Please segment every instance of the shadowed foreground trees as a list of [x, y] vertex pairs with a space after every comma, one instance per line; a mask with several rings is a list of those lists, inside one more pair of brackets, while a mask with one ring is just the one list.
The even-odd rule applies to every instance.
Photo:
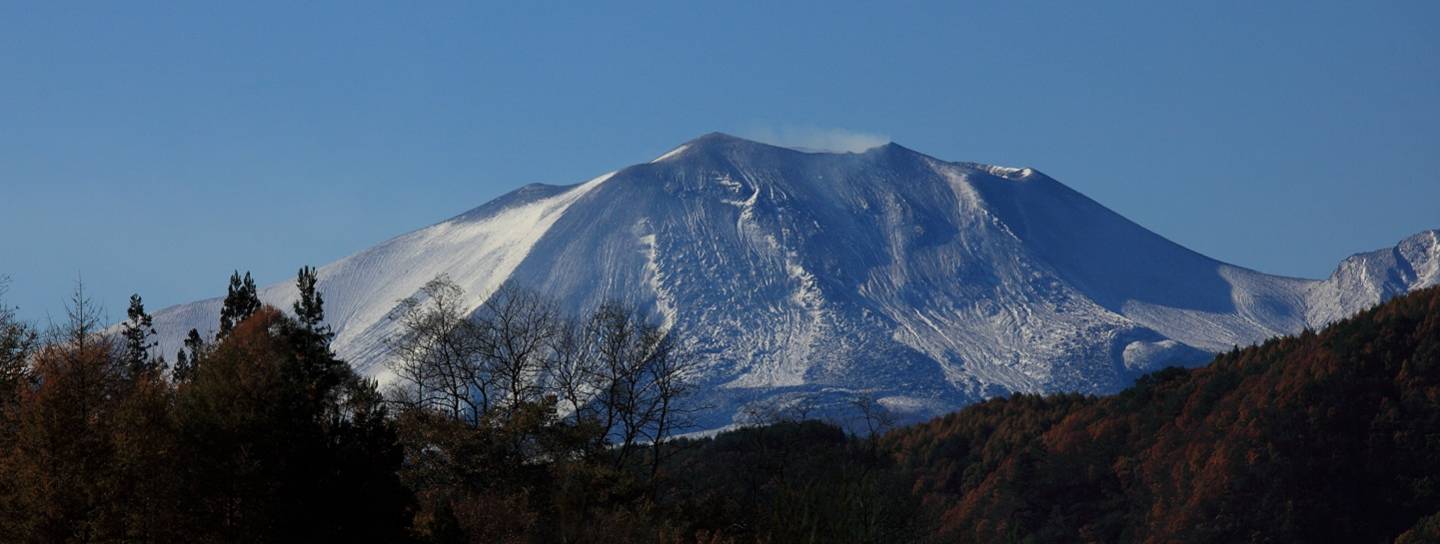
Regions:
[[689, 360], [675, 350], [668, 335], [646, 321], [636, 310], [609, 303], [582, 321], [561, 316], [554, 303], [533, 292], [507, 284], [491, 294], [477, 310], [466, 314], [463, 290], [442, 276], [426, 284], [416, 297], [402, 301], [393, 315], [401, 332], [390, 340], [396, 379], [391, 391], [405, 435], [407, 456], [402, 475], [418, 493], [417, 535], [437, 541], [451, 541], [463, 533], [484, 541], [587, 540], [597, 538], [595, 523], [603, 522], [616, 540], [637, 540], [657, 522], [647, 517], [660, 482], [659, 465], [673, 449], [667, 446], [677, 429], [684, 429], [687, 411], [682, 401], [688, 392]]
[[347, 365], [331, 356], [321, 337], [272, 308], [262, 307], [231, 330], [228, 336], [198, 359], [193, 378], [178, 390], [176, 423], [183, 443], [181, 465], [185, 468], [184, 481], [210, 483], [199, 490], [187, 490], [186, 513], [230, 541], [272, 541], [276, 539], [338, 540], [388, 535], [400, 538], [407, 495], [395, 474], [402, 458], [397, 435], [373, 382], [356, 377]]
[[[172, 542], [397, 541], [405, 538], [410, 495], [396, 476], [402, 459], [396, 431], [374, 384], [359, 377], [329, 352], [327, 339], [271, 308], [258, 308], [234, 326], [225, 339], [196, 353], [191, 377], [178, 384], [164, 376], [157, 365], [131, 366], [135, 358], [128, 345], [101, 331], [98, 312], [78, 289], [67, 317], [33, 353], [3, 403], [0, 461], [0, 531], [8, 541], [55, 542]], [[6, 315], [0, 330], [14, 326]]]
[[[28, 385], [30, 358], [38, 343], [38, 333], [30, 326], [17, 319], [13, 309], [5, 305], [4, 296], [8, 287], [8, 279], [0, 275], [0, 415], [7, 413], [14, 407], [9, 404], [17, 399], [22, 387]], [[6, 432], [0, 434], [0, 439], [14, 434]], [[4, 420], [0, 418], [0, 424], [5, 424]]]
[[[99, 314], [78, 290], [66, 321], [42, 336], [0, 306], [0, 540], [24, 542], [1171, 542], [1434, 542], [1440, 528], [1440, 288], [1413, 293], [1326, 329], [1223, 354], [1204, 369], [1159, 371], [1114, 397], [1020, 395], [987, 401], [933, 421], [868, 437], [849, 436], [840, 426], [795, 417], [700, 438], [673, 438], [685, 425], [688, 361], [634, 310], [611, 304], [580, 320], [561, 316], [543, 296], [506, 286], [477, 312], [461, 312], [463, 292], [441, 279], [400, 305], [394, 382], [390, 400], [334, 357], [313, 270], [301, 270], [295, 318], [260, 304], [242, 278], [235, 283], [227, 333], [212, 342], [193, 334], [171, 376], [136, 355], [135, 345], [100, 329]], [[877, 431], [888, 422], [877, 401], [861, 398], [855, 409]]]

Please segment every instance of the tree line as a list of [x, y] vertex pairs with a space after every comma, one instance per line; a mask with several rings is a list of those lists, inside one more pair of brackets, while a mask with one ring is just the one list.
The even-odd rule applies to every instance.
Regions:
[[[231, 294], [219, 337], [189, 344], [172, 366], [154, 353], [156, 332], [139, 296], [134, 297], [117, 334], [104, 325], [99, 310], [78, 286], [63, 321], [43, 333], [15, 319], [12, 311], [0, 314], [4, 375], [0, 400], [0, 531], [8, 540], [38, 542], [228, 542], [303, 539], [334, 540], [401, 537], [408, 493], [398, 475], [403, 453], [388, 408], [374, 382], [360, 377], [328, 350], [329, 332], [311, 322], [259, 304], [252, 291]], [[314, 289], [302, 289], [301, 305], [321, 303]]]
[[172, 360], [158, 354], [155, 325], [140, 296], [132, 295], [125, 322], [105, 328], [100, 311], [77, 285], [64, 321], [43, 332], [17, 319], [9, 307], [0, 310], [0, 520], [0, 533], [35, 542], [234, 542], [323, 540], [459, 542], [463, 541], [584, 540], [593, 519], [644, 510], [655, 494], [672, 437], [687, 425], [690, 361], [673, 348], [672, 338], [633, 309], [613, 302], [580, 319], [562, 315], [554, 302], [514, 285], [504, 285], [473, 311], [463, 306], [466, 293], [449, 279], [439, 276], [392, 312], [398, 333], [387, 339], [394, 382], [387, 388], [358, 375], [330, 349], [335, 332], [326, 325], [316, 270], [306, 266], [296, 276], [298, 299], [287, 313], [261, 303], [251, 275], [232, 274], [213, 337], [192, 329]]
[[856, 400], [868, 431], [858, 436], [835, 424], [810, 419], [805, 402], [756, 416], [764, 423], [685, 439], [695, 367], [669, 334], [622, 304], [608, 304], [585, 316], [568, 316], [538, 293], [507, 284], [473, 307], [462, 288], [441, 276], [395, 307], [387, 387], [358, 375], [333, 353], [316, 272], [308, 267], [297, 273], [298, 300], [285, 312], [261, 303], [249, 275], [233, 274], [215, 335], [191, 331], [184, 347], [169, 360], [156, 354], [154, 324], [137, 295], [119, 327], [104, 327], [98, 310], [78, 287], [62, 323], [40, 332], [0, 303], [0, 540], [23, 542], [847, 542], [1201, 542], [1280, 541], [1431, 542], [1440, 540], [1440, 456], [1440, 287], [1412, 293], [1335, 325], [1220, 355], [1206, 368], [1157, 371], [1116, 396], [1020, 395], [986, 401], [926, 423], [886, 431], [888, 418], [874, 401]]

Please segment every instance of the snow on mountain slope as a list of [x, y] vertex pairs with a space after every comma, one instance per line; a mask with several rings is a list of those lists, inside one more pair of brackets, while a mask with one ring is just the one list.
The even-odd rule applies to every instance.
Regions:
[[1358, 307], [1364, 307], [1413, 290], [1440, 284], [1440, 230], [1428, 230], [1409, 237], [1392, 248], [1354, 255], [1344, 260], [1330, 278], [1310, 286], [1307, 311], [1307, 321], [1313, 324], [1328, 323], [1348, 316]]
[[[1323, 282], [1272, 276], [1219, 262], [1170, 242], [1033, 170], [943, 161], [889, 143], [861, 153], [806, 153], [711, 133], [652, 160], [571, 187], [527, 186], [456, 218], [398, 237], [319, 269], [329, 322], [338, 330], [335, 350], [368, 373], [384, 377], [383, 337], [393, 332], [389, 310], [437, 274], [446, 273], [466, 290], [476, 307], [502, 282], [513, 281], [555, 297], [569, 312], [582, 313], [609, 299], [643, 307], [678, 335], [685, 349], [701, 360], [702, 429], [732, 424], [745, 406], [805, 399], [837, 406], [856, 394], [871, 395], [893, 409], [919, 416], [943, 412], [984, 397], [1016, 391], [1115, 391], [1138, 375], [1167, 365], [1203, 363], [1212, 352], [1323, 324], [1400, 293], [1440, 282], [1440, 250], [1435, 231], [1415, 235], [1395, 248], [1354, 256]], [[220, 302], [212, 300], [165, 309], [155, 316], [165, 353], [172, 353], [188, 329], [213, 330]], [[296, 294], [290, 285], [265, 287], [261, 299], [286, 309]]]
[[[388, 323], [387, 316], [397, 301], [413, 295], [429, 280], [443, 273], [466, 288], [467, 301], [472, 307], [481, 304], [516, 268], [536, 242], [569, 205], [612, 176], [613, 172], [569, 188], [532, 185], [447, 221], [391, 239], [375, 247], [319, 268], [319, 289], [326, 298], [327, 321], [336, 329], [335, 348], [366, 369], [382, 355], [379, 343], [383, 336], [365, 334], [373, 329], [382, 334]], [[156, 314], [157, 323], [181, 322], [212, 334], [217, 325], [221, 299], [210, 300], [169, 308]], [[262, 288], [259, 297], [267, 303], [287, 310], [299, 295], [292, 283], [282, 283]], [[162, 349], [179, 347], [174, 339], [162, 343]], [[165, 338], [173, 334], [169, 327]]]

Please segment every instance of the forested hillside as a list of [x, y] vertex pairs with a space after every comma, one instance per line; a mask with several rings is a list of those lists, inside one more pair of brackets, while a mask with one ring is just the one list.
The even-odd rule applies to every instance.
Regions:
[[537, 293], [507, 288], [473, 316], [454, 311], [462, 292], [439, 277], [392, 316], [403, 333], [388, 340], [398, 381], [383, 390], [334, 356], [314, 269], [302, 269], [295, 283], [300, 296], [289, 313], [261, 304], [250, 279], [232, 276], [217, 336], [190, 335], [186, 348], [169, 358], [155, 356], [153, 323], [137, 295], [119, 328], [102, 328], [95, 308], [78, 288], [66, 320], [42, 333], [0, 309], [0, 538], [7, 542], [995, 542], [1433, 542], [1440, 538], [1440, 329], [1440, 288], [1405, 295], [1328, 328], [1225, 353], [1203, 368], [1161, 370], [1114, 397], [1018, 395], [984, 402], [926, 423], [887, 431], [891, 416], [875, 402], [854, 402], [850, 421], [815, 421], [802, 403], [755, 416], [761, 423], [708, 438], [680, 439], [693, 405], [685, 357], [633, 309], [611, 304], [582, 319], [565, 317]]
[[1224, 354], [1207, 366], [1191, 370], [1172, 369], [1149, 375], [1118, 395], [1103, 398], [1022, 396], [990, 401], [887, 436], [884, 442], [915, 486], [937, 540], [980, 542], [1032, 539], [1036, 541], [1267, 542], [1387, 542], [1414, 525], [1413, 541], [1434, 541], [1440, 505], [1440, 349], [1440, 290], [1432, 288], [1396, 299], [1327, 328]]

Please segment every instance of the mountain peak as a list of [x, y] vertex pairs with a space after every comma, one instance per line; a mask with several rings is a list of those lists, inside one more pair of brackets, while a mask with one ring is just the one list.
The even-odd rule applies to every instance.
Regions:
[[685, 143], [685, 145], [699, 146], [714, 145], [723, 145], [729, 143], [745, 143], [756, 144], [760, 143], [717, 131], [713, 131], [699, 136]]
[[[862, 394], [906, 414], [931, 415], [986, 397], [1020, 391], [1113, 392], [1141, 373], [1168, 365], [1195, 363], [1217, 351], [1328, 322], [1399, 293], [1440, 282], [1440, 234], [1427, 230], [1391, 249], [1360, 255], [1333, 280], [1284, 279], [1226, 265], [1172, 243], [1033, 170], [944, 161], [887, 142], [856, 153], [806, 152], [715, 132], [697, 137], [652, 160], [569, 186], [529, 185], [455, 218], [398, 237], [319, 269], [335, 339], [333, 350], [368, 374], [387, 380], [385, 340], [399, 331], [393, 312], [397, 301], [413, 296], [442, 273], [464, 289], [463, 312], [476, 310], [499, 286], [512, 282], [553, 297], [561, 313], [583, 317], [607, 301], [619, 301], [655, 319], [699, 362], [697, 429], [715, 429], [738, 421], [748, 409], [802, 402], [841, 407]], [[155, 313], [164, 353], [180, 349], [184, 332], [217, 324], [221, 301], [214, 299]], [[283, 309], [298, 295], [290, 283], [262, 289], [261, 300]]]
[[809, 152], [809, 150], [801, 149], [732, 135], [720, 132], [710, 132], [692, 140], [685, 145], [691, 149], [700, 150], [755, 152], [762, 152], [782, 150], [788, 152]]
[[873, 146], [861, 151], [842, 151], [775, 144], [744, 138], [721, 132], [709, 132], [679, 145], [651, 160], [648, 164], [673, 163], [689, 165], [708, 164], [712, 166], [723, 164], [775, 164], [805, 157], [820, 160], [830, 158], [863, 157], [872, 161], [905, 161], [929, 157], [921, 153], [891, 142]]
[[[812, 143], [785, 143], [760, 141], [736, 136], [721, 132], [709, 132], [689, 141], [679, 146], [690, 149], [732, 149], [740, 147], [750, 147], [756, 149], [777, 149], [814, 154], [865, 154], [877, 151], [900, 151], [915, 152], [892, 142], [872, 146], [861, 149], [852, 145], [834, 145], [836, 142], [826, 142], [824, 138], [809, 138], [816, 141]], [[844, 147], [855, 147], [846, 151]]]
[[776, 147], [720, 132], [710, 132], [697, 137], [679, 145], [649, 162], [653, 164], [690, 154], [707, 154], [719, 153], [739, 148], [763, 149]]

